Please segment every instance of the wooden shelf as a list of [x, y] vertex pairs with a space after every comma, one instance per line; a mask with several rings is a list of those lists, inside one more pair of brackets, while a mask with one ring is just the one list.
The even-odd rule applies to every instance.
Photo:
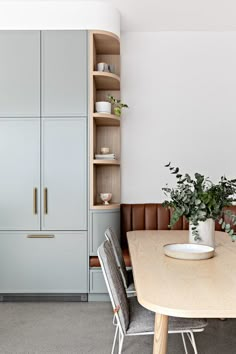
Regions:
[[[115, 35], [108, 32], [95, 30], [89, 32], [90, 60], [89, 70], [90, 86], [90, 176], [90, 209], [105, 211], [111, 209], [120, 209], [120, 160], [110, 160], [96, 159], [94, 154], [100, 151], [103, 146], [109, 147], [110, 151], [114, 152], [115, 156], [120, 156], [120, 118], [113, 114], [107, 114], [94, 112], [94, 105], [96, 101], [107, 101], [107, 95], [111, 95], [120, 100], [120, 39]], [[97, 63], [104, 62], [114, 66], [114, 73], [97, 71]], [[112, 193], [112, 202], [108, 205], [103, 205], [98, 193], [107, 191]]]
[[120, 78], [118, 75], [111, 73], [95, 71], [93, 71], [93, 77], [95, 81], [96, 89], [99, 90], [120, 90]]
[[94, 41], [97, 55], [98, 54], [110, 54], [119, 55], [120, 53], [120, 42], [119, 37], [114, 34], [109, 32], [99, 31], [94, 31], [93, 34]]
[[95, 113], [94, 112], [93, 117], [97, 126], [120, 126], [120, 117], [117, 116], [113, 114], [107, 114]]
[[98, 165], [120, 165], [120, 160], [108, 160], [98, 159], [94, 159], [93, 162], [93, 164]]
[[118, 203], [109, 203], [109, 205], [105, 205], [101, 204], [93, 205], [90, 207], [93, 209], [99, 210], [116, 209], [120, 208], [120, 204]]

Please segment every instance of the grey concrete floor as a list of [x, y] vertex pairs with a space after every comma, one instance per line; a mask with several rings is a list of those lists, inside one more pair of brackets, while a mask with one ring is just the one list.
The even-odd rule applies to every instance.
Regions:
[[[0, 303], [0, 354], [97, 354], [108, 354], [110, 353], [114, 331], [112, 324], [112, 317], [111, 304], [98, 302], [96, 303]], [[213, 320], [209, 320], [209, 324], [204, 333], [196, 334], [196, 339], [199, 351], [199, 354], [232, 354], [236, 353], [236, 319], [227, 321]], [[123, 354], [152, 354], [152, 336], [128, 338], [125, 339]], [[179, 354], [184, 352], [180, 335], [169, 335], [168, 340], [168, 354]], [[190, 349], [189, 354], [193, 352]]]

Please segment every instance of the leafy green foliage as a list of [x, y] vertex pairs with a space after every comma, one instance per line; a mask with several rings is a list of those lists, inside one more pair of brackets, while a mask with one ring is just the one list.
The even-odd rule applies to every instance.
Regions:
[[[229, 180], [224, 176], [222, 176], [217, 184], [213, 184], [208, 178], [196, 172], [192, 178], [189, 174], [181, 174], [178, 167], [172, 167], [170, 162], [164, 166], [169, 169], [171, 174], [175, 175], [177, 182], [176, 188], [169, 188], [168, 186], [162, 189], [168, 199], [164, 201], [163, 206], [173, 208], [173, 213], [170, 222], [169, 227], [171, 227], [184, 215], [192, 225], [192, 229], [195, 240], [200, 239], [197, 228], [199, 221], [205, 221], [210, 218], [219, 222], [221, 228], [231, 236], [232, 240], [236, 241], [236, 236], [232, 227], [236, 224], [236, 216], [229, 210], [225, 210], [225, 207], [229, 207], [235, 201], [234, 196], [236, 193], [236, 179]], [[228, 217], [229, 222], [227, 224], [224, 220], [224, 216]]]
[[122, 109], [124, 108], [128, 108], [128, 105], [121, 102], [121, 100], [116, 99], [114, 96], [110, 95], [107, 96], [107, 97], [110, 103], [115, 106], [114, 108], [114, 112], [117, 116], [121, 116]]

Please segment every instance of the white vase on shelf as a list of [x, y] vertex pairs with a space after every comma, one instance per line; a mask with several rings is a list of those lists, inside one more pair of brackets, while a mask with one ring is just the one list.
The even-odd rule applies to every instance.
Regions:
[[192, 229], [194, 227], [193, 224], [190, 223], [189, 228], [189, 243], [194, 243], [206, 245], [215, 248], [215, 221], [212, 219], [208, 219], [205, 221], [199, 221], [197, 228], [198, 232], [199, 238], [198, 240], [195, 240], [195, 236]]
[[111, 104], [110, 102], [102, 101], [98, 101], [100, 102], [96, 102], [95, 106], [97, 114], [98, 113], [111, 114]]

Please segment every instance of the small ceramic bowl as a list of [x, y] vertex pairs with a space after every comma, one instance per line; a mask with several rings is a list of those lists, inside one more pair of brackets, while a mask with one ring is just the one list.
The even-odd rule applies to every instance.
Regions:
[[103, 202], [104, 205], [109, 205], [109, 201], [110, 201], [112, 197], [112, 193], [100, 193], [100, 198]]
[[101, 147], [101, 151], [100, 149], [102, 155], [103, 154], [109, 154], [109, 150], [110, 152], [109, 147]]

